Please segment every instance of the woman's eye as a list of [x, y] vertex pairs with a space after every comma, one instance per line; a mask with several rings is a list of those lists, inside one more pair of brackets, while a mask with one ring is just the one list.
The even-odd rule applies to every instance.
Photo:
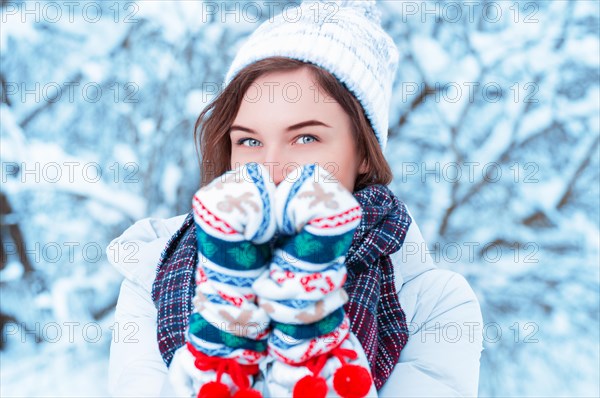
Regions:
[[305, 144], [308, 143], [315, 141], [316, 143], [317, 139], [314, 136], [310, 135], [304, 135], [300, 137], [299, 136], [299, 140], [301, 140], [305, 138], [308, 138], [309, 140], [308, 142], [304, 141], [305, 142], [301, 142]]
[[[257, 146], [259, 145], [254, 145], [255, 143], [259, 143], [259, 141], [255, 139], [248, 138], [245, 138], [238, 140], [237, 145], [241, 145], [253, 147], [253, 146]], [[248, 145], [244, 145], [245, 142], [249, 142], [252, 144]]]

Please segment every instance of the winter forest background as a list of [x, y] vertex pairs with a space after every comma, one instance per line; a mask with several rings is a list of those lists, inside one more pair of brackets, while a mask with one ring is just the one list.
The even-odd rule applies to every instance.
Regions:
[[[599, 251], [600, 30], [598, 1], [477, 1], [469, 2], [380, 1], [385, 29], [393, 36], [401, 53], [390, 118], [390, 138], [386, 154], [395, 175], [391, 189], [409, 206], [439, 267], [452, 269], [465, 275], [479, 298], [485, 323], [480, 383], [480, 396], [600, 396]], [[223, 2], [179, 1], [95, 2], [2, 1], [1, 62], [2, 261], [0, 265], [0, 370], [0, 396], [106, 396], [107, 365], [113, 315], [122, 277], [109, 265], [104, 251], [109, 242], [137, 220], [147, 217], [171, 217], [187, 212], [200, 181], [192, 133], [197, 115], [218, 90], [238, 45], [261, 22], [285, 8], [287, 2], [228, 2], [231, 13], [225, 15]], [[218, 11], [209, 14], [208, 2]]]

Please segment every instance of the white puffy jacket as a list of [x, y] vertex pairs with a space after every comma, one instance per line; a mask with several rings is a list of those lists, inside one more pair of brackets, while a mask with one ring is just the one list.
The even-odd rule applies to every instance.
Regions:
[[[465, 278], [456, 272], [437, 268], [429, 255], [419, 228], [413, 218], [402, 249], [391, 256], [395, 269], [395, 281], [400, 303], [405, 313], [409, 331], [409, 339], [391, 376], [379, 392], [379, 397], [474, 397], [478, 392], [480, 358], [483, 348], [483, 322], [479, 301]], [[116, 309], [109, 367], [109, 391], [112, 396], [159, 396], [167, 374], [167, 368], [161, 357], [157, 342], [157, 312], [151, 297], [151, 290], [160, 255], [170, 237], [180, 228], [187, 214], [183, 214], [169, 219], [146, 218], [137, 222], [109, 244], [107, 251], [108, 259], [124, 277]]]

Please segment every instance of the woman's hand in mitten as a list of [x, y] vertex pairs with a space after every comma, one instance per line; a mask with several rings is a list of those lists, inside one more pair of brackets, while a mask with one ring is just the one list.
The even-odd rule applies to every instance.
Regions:
[[[257, 306], [256, 296], [251, 284], [266, 271], [271, 257], [271, 241], [276, 229], [273, 204], [275, 188], [266, 168], [256, 163], [249, 163], [226, 173], [198, 191], [193, 198], [194, 219], [196, 228], [198, 255], [198, 266], [195, 274], [196, 286], [192, 312], [186, 335], [188, 351], [182, 350], [181, 355], [186, 366], [181, 366], [181, 372], [174, 372], [174, 382], [189, 388], [189, 378], [193, 378], [193, 388], [197, 393], [199, 388], [199, 397], [226, 396], [239, 391], [243, 394], [257, 394], [249, 391], [253, 375], [258, 372], [258, 363], [266, 357], [269, 328], [269, 318], [264, 309]], [[197, 369], [203, 370], [202, 377], [198, 376]]]
[[252, 286], [253, 281], [267, 270], [271, 257], [271, 240], [276, 230], [276, 222], [274, 214], [274, 196], [276, 188], [269, 175], [267, 168], [257, 163], [249, 163], [227, 172], [196, 192], [193, 199], [194, 217], [196, 228], [199, 261], [196, 274], [196, 294], [194, 301], [195, 310], [208, 322], [234, 335], [251, 339], [261, 339], [267, 332], [269, 318], [263, 309], [256, 306], [256, 296]]
[[[273, 396], [301, 396], [324, 397], [329, 392], [331, 396], [364, 396], [371, 390], [372, 382], [367, 363], [359, 343], [350, 333], [350, 322], [342, 307], [349, 298], [343, 288], [346, 277], [345, 258], [362, 216], [362, 211], [356, 199], [329, 173], [317, 165], [306, 165], [297, 170], [277, 187], [276, 196], [278, 231], [282, 236], [278, 240], [268, 276], [261, 277], [253, 284], [259, 295], [259, 304], [268, 311], [274, 328], [269, 339], [269, 351], [276, 359], [267, 378], [267, 385]], [[357, 389], [350, 391], [347, 387], [348, 383], [359, 382], [366, 390]], [[353, 340], [361, 350], [354, 350]], [[353, 366], [364, 362], [366, 366]], [[359, 361], [361, 353], [364, 361]]]

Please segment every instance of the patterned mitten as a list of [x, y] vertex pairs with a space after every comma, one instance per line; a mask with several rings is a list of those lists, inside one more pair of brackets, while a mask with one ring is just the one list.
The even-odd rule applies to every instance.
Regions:
[[271, 257], [271, 240], [276, 230], [276, 222], [273, 208], [275, 188], [266, 168], [257, 163], [249, 163], [223, 175], [198, 191], [193, 198], [193, 206], [196, 229], [199, 261], [195, 276], [196, 286], [192, 313], [186, 335], [186, 345], [178, 350], [173, 360], [183, 362], [172, 365], [181, 370], [170, 377], [171, 383], [180, 386], [180, 391], [187, 393], [192, 387], [199, 397], [227, 397], [234, 393], [234, 397], [261, 397], [260, 392], [251, 389], [253, 378], [259, 371], [258, 364], [267, 356], [267, 338], [270, 332], [269, 318], [264, 309], [257, 306], [253, 283], [262, 273], [268, 273], [268, 267]]
[[362, 209], [352, 194], [348, 191], [324, 169], [314, 163], [295, 170], [295, 178], [288, 177], [277, 188], [275, 196], [277, 225], [279, 235], [269, 271], [254, 282], [254, 288], [258, 295], [259, 305], [266, 310], [271, 319], [273, 329], [268, 339], [269, 353], [275, 358], [265, 379], [272, 397], [304, 397], [321, 398], [326, 396], [351, 397], [357, 398], [376, 394], [367, 359], [359, 342], [350, 332], [350, 322], [342, 307], [349, 299], [343, 287], [346, 277], [345, 257], [362, 216]]

